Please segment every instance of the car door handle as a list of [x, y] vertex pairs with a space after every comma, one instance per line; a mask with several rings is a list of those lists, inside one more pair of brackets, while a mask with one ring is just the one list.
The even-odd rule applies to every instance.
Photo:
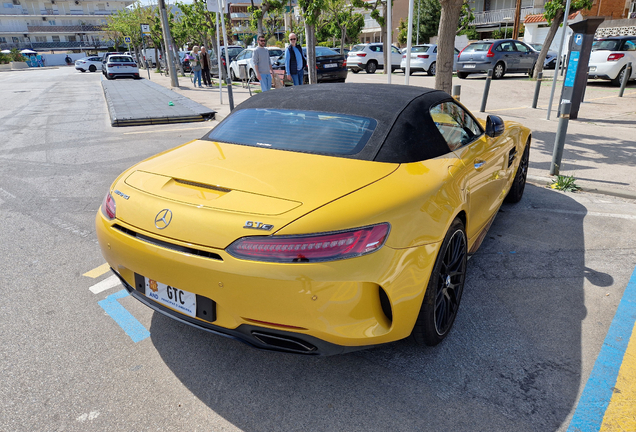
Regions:
[[476, 169], [478, 170], [484, 167], [485, 161], [481, 160], [479, 160], [474, 163], [475, 170]]

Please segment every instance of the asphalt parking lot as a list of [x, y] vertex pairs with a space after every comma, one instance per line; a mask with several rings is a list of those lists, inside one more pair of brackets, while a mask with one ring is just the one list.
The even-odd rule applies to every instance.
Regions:
[[[0, 222], [0, 283], [6, 296], [0, 307], [0, 364], [2, 408], [0, 431], [56, 430], [277, 431], [449, 430], [456, 431], [566, 431], [575, 413], [636, 267], [636, 201], [629, 196], [636, 190], [635, 145], [631, 135], [636, 129], [636, 89], [631, 85], [621, 101], [616, 97], [617, 89], [599, 82], [589, 85], [579, 120], [571, 123], [561, 172], [574, 175], [589, 192], [566, 194], [545, 187], [557, 121], [545, 119], [549, 86], [543, 86], [538, 110], [529, 109], [535, 84], [517, 75], [492, 83], [487, 112], [526, 124], [534, 130], [530, 167], [531, 181], [520, 204], [503, 206], [479, 252], [469, 262], [467, 286], [452, 334], [437, 348], [423, 348], [406, 341], [342, 356], [315, 358], [256, 351], [234, 341], [203, 333], [157, 314], [130, 297], [120, 295], [121, 285], [111, 284], [94, 236], [93, 218], [112, 180], [127, 167], [149, 156], [201, 136], [218, 122], [111, 128], [98, 74], [80, 74], [69, 68], [36, 71], [0, 73], [0, 135]], [[227, 116], [227, 95], [221, 105], [216, 89], [192, 89], [184, 82], [178, 92]], [[455, 82], [462, 85], [462, 102], [477, 115], [485, 79], [473, 77]], [[354, 82], [386, 82], [386, 75], [350, 74]], [[605, 430], [629, 430], [629, 407], [622, 412], [628, 423], [605, 424]], [[433, 85], [433, 78], [414, 75], [410, 79], [413, 85]], [[235, 88], [237, 102], [250, 96], [246, 89]], [[405, 76], [394, 73], [392, 82], [402, 84]], [[152, 75], [154, 83], [168, 79]], [[620, 390], [629, 395], [629, 383]]]

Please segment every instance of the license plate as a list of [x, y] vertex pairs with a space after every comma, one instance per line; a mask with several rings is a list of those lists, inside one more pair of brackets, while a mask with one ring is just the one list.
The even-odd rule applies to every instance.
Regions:
[[192, 317], [196, 317], [196, 294], [185, 291], [153, 280], [146, 277], [144, 277], [145, 283], [145, 295], [148, 297], [153, 299], [157, 302], [174, 309], [184, 314]]
[[475, 64], [466, 64], [462, 67], [467, 68], [475, 68]]
[[322, 67], [327, 68], [335, 68], [339, 66], [336, 64], [326, 64]]

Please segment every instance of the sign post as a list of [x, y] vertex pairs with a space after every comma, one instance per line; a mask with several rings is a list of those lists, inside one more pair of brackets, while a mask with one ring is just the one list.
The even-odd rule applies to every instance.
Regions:
[[126, 36], [125, 35], [124, 40], [127, 45], [128, 50], [126, 51], [130, 52], [130, 48], [131, 38], [130, 36]]
[[146, 56], [146, 52], [145, 37], [150, 34], [150, 26], [147, 24], [142, 24], [140, 25], [143, 44], [143, 56], [145, 64], [146, 69], [148, 74], [148, 78], [150, 81], [150, 70]]

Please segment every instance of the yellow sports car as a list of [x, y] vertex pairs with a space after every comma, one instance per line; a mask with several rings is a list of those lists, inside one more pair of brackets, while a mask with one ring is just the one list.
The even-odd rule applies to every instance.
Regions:
[[524, 191], [530, 148], [530, 129], [492, 115], [480, 122], [445, 92], [410, 86], [349, 84], [328, 84], [317, 86], [300, 86], [258, 94], [237, 107], [235, 111], [202, 138], [157, 155], [130, 168], [114, 181], [95, 219], [102, 254], [130, 293], [147, 306], [179, 321], [268, 350], [319, 355], [337, 354], [411, 337], [421, 344], [436, 345], [447, 336], [456, 317], [465, 281], [467, 256], [477, 250], [503, 201], [519, 202]]

